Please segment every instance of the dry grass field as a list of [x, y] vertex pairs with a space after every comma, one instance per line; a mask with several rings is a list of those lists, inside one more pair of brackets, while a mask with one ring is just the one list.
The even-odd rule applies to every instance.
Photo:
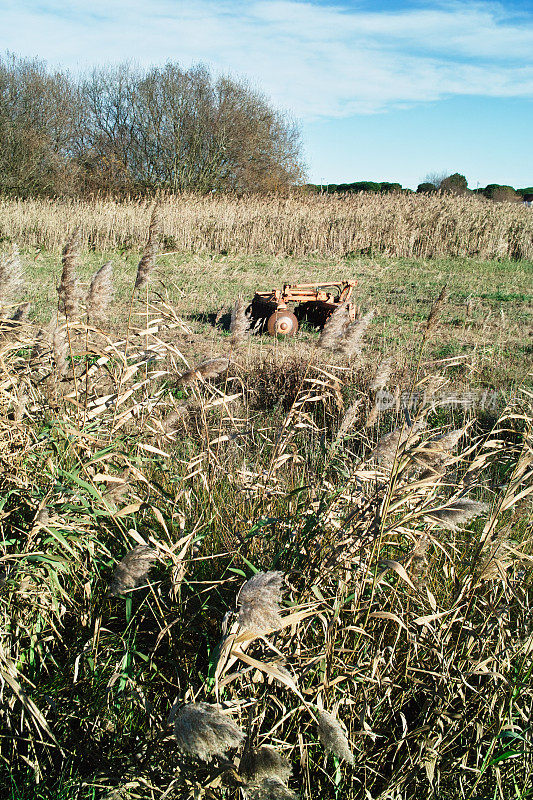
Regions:
[[[531, 263], [510, 249], [510, 229], [526, 253], [531, 217], [516, 209], [460, 200], [438, 198], [433, 207], [474, 231], [475, 214], [488, 213], [479, 252], [452, 253], [452, 239], [426, 228], [427, 253], [404, 241], [394, 253], [377, 234], [368, 253], [347, 249], [349, 229], [320, 249], [317, 237], [328, 214], [340, 216], [343, 200], [302, 200], [165, 202], [150, 224], [150, 209], [141, 205], [48, 204], [4, 202], [1, 226], [7, 247], [0, 266], [0, 562], [0, 796], [16, 800], [169, 800], [178, 798], [368, 800], [529, 798], [533, 790], [533, 692], [532, 565]], [[340, 313], [321, 332], [304, 328], [290, 342], [250, 335], [244, 311], [253, 291], [285, 281], [357, 277], [358, 322], [347, 325]], [[429, 209], [423, 198], [377, 199], [382, 209]], [[353, 214], [381, 216], [358, 198], [345, 203]], [[266, 232], [267, 208], [276, 209], [283, 224]], [[213, 246], [215, 227], [227, 238]], [[17, 238], [21, 255], [7, 246]]]

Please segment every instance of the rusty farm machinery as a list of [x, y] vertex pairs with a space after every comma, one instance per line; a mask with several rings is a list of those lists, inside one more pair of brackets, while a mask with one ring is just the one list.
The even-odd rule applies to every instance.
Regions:
[[347, 313], [351, 321], [355, 320], [358, 311], [352, 300], [353, 289], [357, 281], [343, 281], [336, 283], [284, 284], [282, 289], [274, 289], [270, 291], [256, 292], [248, 309], [248, 313], [255, 327], [261, 330], [267, 330], [270, 335], [283, 337], [295, 335], [300, 322], [305, 321], [316, 327], [322, 327], [334, 311], [342, 304], [346, 304]]

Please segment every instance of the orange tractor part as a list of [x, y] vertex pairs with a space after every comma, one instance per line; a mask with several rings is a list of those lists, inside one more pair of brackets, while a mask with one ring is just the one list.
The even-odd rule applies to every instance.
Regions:
[[[264, 292], [256, 292], [248, 311], [253, 322], [273, 336], [293, 336], [298, 329], [299, 321], [305, 320], [318, 327], [322, 327], [330, 316], [341, 303], [346, 303], [349, 319], [354, 322], [358, 310], [351, 299], [356, 281], [344, 281], [338, 283], [284, 284], [283, 288]], [[294, 311], [289, 310], [288, 303], [295, 304]]]

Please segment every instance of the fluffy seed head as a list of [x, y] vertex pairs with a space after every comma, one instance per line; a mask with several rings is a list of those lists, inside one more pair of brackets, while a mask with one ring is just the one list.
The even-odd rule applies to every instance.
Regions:
[[69, 317], [75, 316], [78, 312], [79, 307], [77, 279], [75, 270], [78, 258], [81, 236], [81, 228], [77, 226], [65, 244], [62, 255], [62, 273], [58, 289], [59, 301], [59, 310]]
[[398, 428], [386, 434], [378, 440], [377, 444], [371, 454], [371, 458], [383, 465], [390, 468], [393, 464], [395, 456], [399, 447], [408, 441], [414, 442], [417, 437], [419, 432], [425, 424], [424, 420], [420, 420], [409, 426], [403, 428]]
[[424, 339], [426, 340], [431, 335], [437, 324], [443, 307], [447, 298], [447, 288], [445, 285], [441, 290], [441, 291], [437, 299], [434, 303], [428, 316], [424, 330]]
[[246, 306], [242, 297], [239, 297], [236, 302], [232, 310], [230, 327], [231, 337], [231, 345], [235, 350], [243, 344], [249, 332], [250, 322], [249, 318], [246, 315]]
[[179, 379], [179, 384], [190, 384], [197, 380], [203, 379], [204, 380], [217, 377], [228, 368], [230, 362], [228, 358], [220, 357], [219, 358], [209, 359], [202, 362], [182, 375]]
[[428, 517], [442, 526], [450, 530], [457, 530], [458, 526], [466, 523], [486, 512], [489, 506], [483, 502], [473, 500], [469, 498], [463, 498], [454, 501], [450, 505], [443, 508], [433, 510], [427, 513]]
[[158, 205], [155, 205], [152, 212], [149, 228], [148, 237], [141, 259], [138, 265], [135, 283], [135, 289], [143, 287], [147, 282], [150, 274], [155, 266], [155, 262], [159, 247], [159, 242], [161, 227], [160, 210]]
[[371, 310], [360, 319], [355, 322], [350, 324], [347, 329], [341, 347], [342, 353], [349, 358], [353, 358], [361, 354], [363, 343], [363, 338], [370, 323], [373, 318], [375, 311]]
[[258, 783], [248, 784], [245, 789], [246, 795], [250, 800], [295, 800], [296, 794], [286, 786], [286, 784], [277, 777], [274, 776], [265, 778]]
[[257, 783], [267, 778], [278, 778], [282, 783], [286, 783], [289, 779], [292, 772], [292, 768], [288, 759], [274, 747], [267, 745], [263, 745], [256, 749], [248, 751], [241, 760], [240, 769], [250, 783]]
[[370, 386], [370, 391], [377, 391], [386, 387], [392, 371], [392, 359], [388, 358], [383, 360], [378, 367], [374, 378]]
[[185, 754], [196, 757], [204, 761], [209, 761], [216, 756], [223, 757], [228, 750], [239, 746], [245, 735], [241, 728], [232, 720], [220, 712], [216, 706], [201, 702], [203, 703], [191, 703], [184, 706], [178, 711], [174, 718], [174, 732], [179, 749]]
[[325, 349], [335, 349], [338, 345], [340, 340], [343, 335], [347, 320], [347, 312], [348, 310], [346, 301], [338, 305], [324, 325], [318, 341], [318, 347]]
[[318, 733], [320, 741], [326, 752], [334, 754], [338, 758], [352, 764], [354, 763], [354, 757], [350, 749], [348, 740], [338, 720], [328, 712], [322, 710], [318, 712]]
[[6, 315], [7, 310], [14, 300], [16, 296], [22, 289], [24, 285], [24, 276], [23, 269], [17, 245], [13, 244], [10, 254], [3, 254], [0, 258], [0, 316]]
[[58, 377], [64, 377], [68, 370], [67, 360], [68, 346], [65, 330], [62, 326], [58, 326], [54, 330], [52, 338], [52, 344], [55, 367]]
[[120, 561], [116, 568], [111, 582], [109, 588], [109, 595], [117, 597], [128, 591], [132, 590], [143, 584], [146, 580], [151, 566], [158, 556], [157, 552], [152, 548], [145, 545], [137, 545]]
[[279, 605], [282, 595], [283, 573], [275, 571], [257, 573], [242, 586], [237, 599], [238, 615], [238, 623], [242, 628], [259, 635], [277, 630], [282, 627], [283, 623], [280, 613]]
[[361, 403], [361, 398], [357, 399], [349, 406], [344, 415], [334, 441], [335, 446], [341, 442], [350, 430], [359, 414], [359, 407]]
[[93, 276], [86, 299], [87, 313], [90, 321], [103, 321], [107, 314], [107, 310], [113, 294], [112, 275], [113, 270], [111, 260], [100, 268]]

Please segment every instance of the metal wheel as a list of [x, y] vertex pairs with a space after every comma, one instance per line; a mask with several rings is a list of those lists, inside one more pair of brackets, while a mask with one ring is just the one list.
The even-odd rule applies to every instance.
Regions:
[[293, 312], [286, 310], [284, 311], [275, 311], [268, 319], [267, 325], [268, 333], [272, 336], [291, 336], [295, 334], [298, 329], [298, 321]]

